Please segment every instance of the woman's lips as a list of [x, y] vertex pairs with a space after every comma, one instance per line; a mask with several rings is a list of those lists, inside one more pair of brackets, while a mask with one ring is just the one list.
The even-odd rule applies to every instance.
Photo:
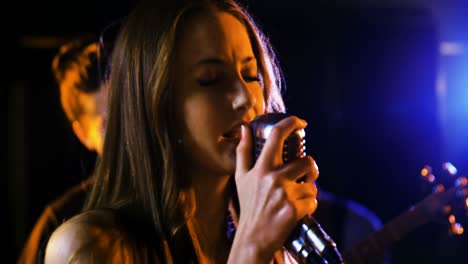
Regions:
[[237, 126], [226, 133], [225, 133], [221, 136], [225, 139], [230, 140], [240, 140], [241, 136], [241, 126], [239, 125]]
[[242, 136], [241, 130], [242, 128], [242, 126], [248, 126], [249, 122], [244, 120], [240, 120], [233, 125], [230, 130], [223, 134], [222, 135], [222, 139], [225, 140], [234, 141], [238, 143], [240, 140]]

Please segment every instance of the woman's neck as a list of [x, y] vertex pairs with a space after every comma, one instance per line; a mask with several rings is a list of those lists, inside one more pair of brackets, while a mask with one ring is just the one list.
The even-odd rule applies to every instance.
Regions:
[[226, 262], [230, 246], [227, 237], [227, 222], [226, 217], [229, 200], [231, 194], [228, 185], [230, 176], [214, 177], [213, 178], [201, 177], [195, 178], [193, 188], [192, 198], [194, 203], [195, 209], [193, 218], [189, 220], [189, 229], [196, 248], [197, 253], [203, 262]]

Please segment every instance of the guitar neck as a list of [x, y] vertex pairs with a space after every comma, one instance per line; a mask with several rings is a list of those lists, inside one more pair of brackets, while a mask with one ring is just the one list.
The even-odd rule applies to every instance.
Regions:
[[344, 255], [345, 262], [348, 264], [355, 263], [362, 263], [361, 260], [365, 260], [383, 258], [384, 250], [387, 248], [393, 243], [399, 240], [408, 233], [414, 229], [430, 221], [430, 217], [421, 206], [416, 206], [395, 218], [378, 230], [372, 233], [364, 240], [356, 244], [346, 251]]

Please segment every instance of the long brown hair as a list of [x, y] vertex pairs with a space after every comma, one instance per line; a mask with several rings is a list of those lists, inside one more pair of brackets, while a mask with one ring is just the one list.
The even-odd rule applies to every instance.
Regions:
[[[179, 121], [174, 103], [174, 59], [178, 33], [182, 31], [183, 21], [191, 14], [204, 11], [217, 10], [232, 14], [246, 27], [250, 37], [253, 50], [259, 64], [259, 73], [262, 79], [267, 111], [285, 111], [281, 95], [282, 78], [274, 52], [267, 39], [244, 9], [231, 0], [204, 0], [194, 1], [174, 0], [172, 1], [144, 1], [130, 14], [122, 28], [114, 47], [110, 80], [110, 94], [108, 118], [103, 154], [96, 171], [96, 181], [84, 209], [105, 208], [117, 209], [128, 208], [139, 217], [146, 217], [161, 236], [169, 241], [185, 223], [186, 216], [183, 201], [185, 187], [189, 184], [182, 170], [183, 165], [176, 149], [178, 134], [177, 125]], [[176, 250], [177, 245], [171, 245], [171, 250]]]

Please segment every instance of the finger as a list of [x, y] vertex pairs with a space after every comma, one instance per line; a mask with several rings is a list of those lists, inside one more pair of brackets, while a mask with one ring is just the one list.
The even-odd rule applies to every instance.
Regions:
[[297, 221], [301, 219], [306, 215], [310, 215], [316, 210], [317, 206], [317, 201], [316, 199], [318, 191], [315, 185], [311, 184], [304, 184], [290, 183], [282, 188], [277, 190], [272, 198], [272, 206], [271, 208], [275, 211], [277, 216], [293, 223], [297, 223]]
[[318, 193], [318, 190], [315, 184], [316, 183], [311, 182], [307, 183], [308, 182], [295, 183], [297, 182], [289, 182], [284, 185], [288, 198], [288, 200], [293, 201], [312, 198], [316, 198]]
[[236, 170], [235, 175], [236, 179], [241, 175], [245, 175], [252, 165], [252, 138], [249, 127], [245, 125], [242, 125], [241, 130], [241, 139], [236, 149]]
[[288, 136], [296, 130], [302, 129], [306, 127], [306, 123], [305, 121], [294, 116], [292, 116], [284, 119], [275, 124], [267, 138], [265, 144], [259, 157], [257, 164], [261, 166], [273, 167], [274, 168], [282, 164], [282, 153], [284, 142]]
[[279, 170], [279, 174], [284, 176], [287, 180], [297, 181], [300, 180], [300, 181], [309, 183], [314, 181], [319, 177], [318, 167], [315, 162], [313, 158], [309, 156], [304, 157], [300, 158], [286, 164]]
[[296, 204], [296, 208], [297, 216], [296, 214], [297, 219], [296, 220], [298, 221], [302, 219], [307, 215], [309, 215], [309, 216], [313, 214], [317, 208], [318, 204], [317, 199], [314, 197], [310, 197], [302, 199], [296, 201], [295, 206]]

